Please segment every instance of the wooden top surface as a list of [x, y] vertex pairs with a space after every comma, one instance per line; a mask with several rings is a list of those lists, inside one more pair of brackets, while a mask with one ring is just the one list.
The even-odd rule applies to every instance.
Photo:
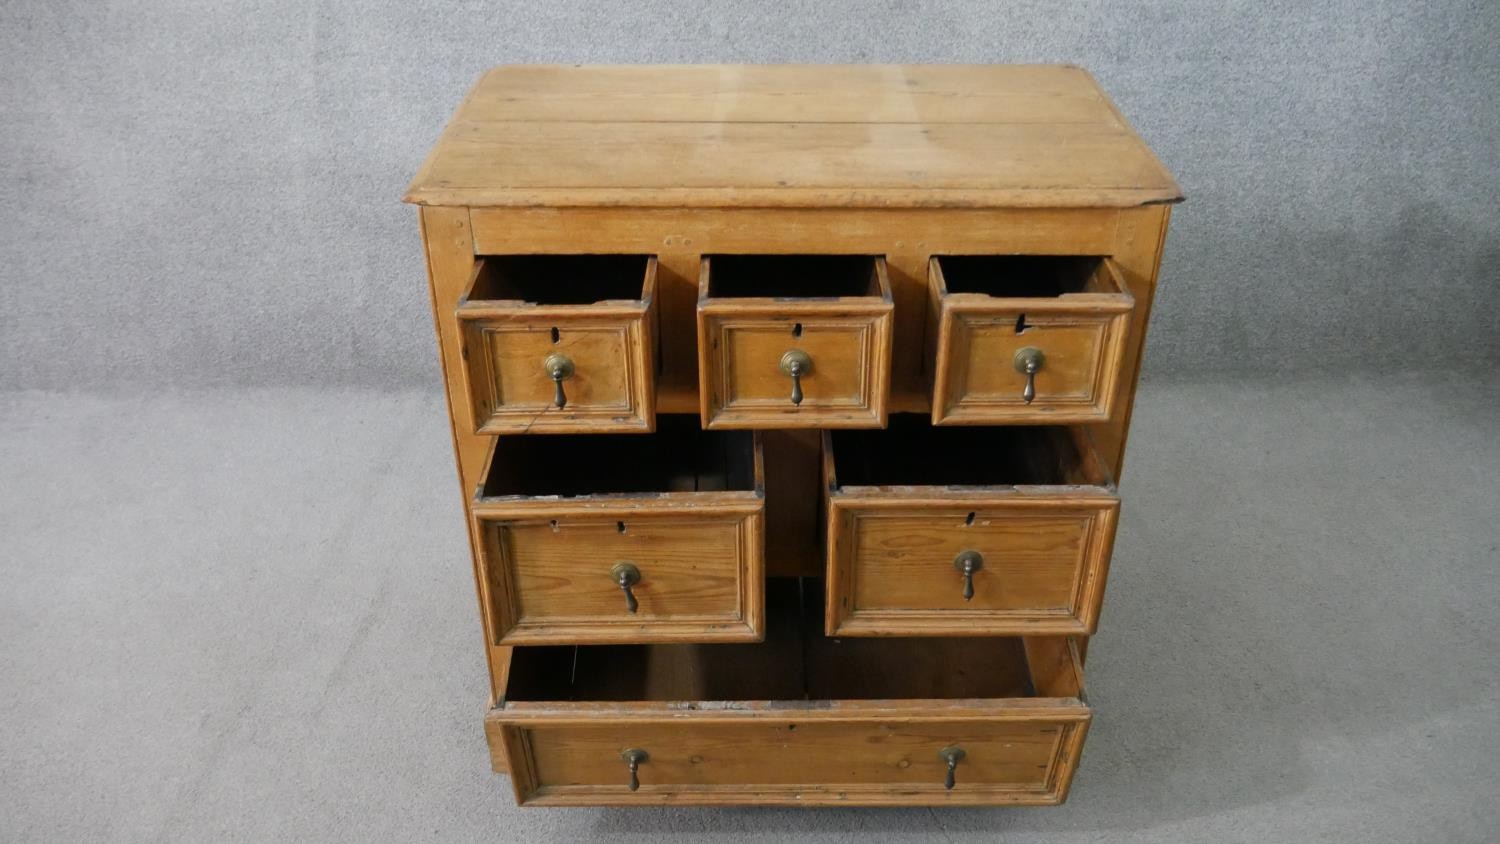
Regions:
[[428, 205], [493, 206], [892, 207], [1127, 207], [1182, 199], [1176, 183], [1085, 70], [1048, 65], [976, 66], [720, 66], [506, 66], [486, 72], [459, 108], [408, 189], [405, 201]]

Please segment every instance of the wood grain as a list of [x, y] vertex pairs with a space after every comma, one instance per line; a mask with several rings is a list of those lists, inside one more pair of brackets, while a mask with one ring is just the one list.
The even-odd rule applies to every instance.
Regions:
[[[640, 686], [648, 699], [508, 700], [492, 711], [485, 725], [496, 762], [510, 764], [518, 800], [524, 805], [770, 804], [795, 805], [995, 805], [1059, 803], [1065, 798], [1091, 712], [1066, 680], [1077, 677], [1075, 651], [1062, 640], [891, 640], [886, 650], [821, 638], [813, 627], [807, 640], [807, 699], [686, 700], [665, 697], [688, 690], [707, 695], [717, 691], [690, 680], [705, 676], [690, 664], [718, 661], [711, 647], [653, 646], [660, 658], [614, 656], [607, 661], [560, 651], [553, 658], [575, 664], [574, 673], [612, 666], [620, 660], [644, 666], [676, 665], [661, 682]], [[639, 768], [640, 790], [631, 792], [621, 751], [630, 746], [646, 750], [650, 758]], [[779, 663], [790, 663], [784, 647], [798, 626], [773, 608], [779, 642], [755, 647], [777, 649]], [[945, 765], [937, 752], [950, 744], [964, 748], [953, 791], [944, 788]], [[1005, 697], [903, 697], [900, 693], [960, 695], [991, 688]], [[755, 685], [754, 675], [730, 677], [719, 671], [720, 680], [742, 692]], [[878, 700], [821, 697], [839, 692], [887, 694]], [[783, 695], [784, 672], [775, 672], [762, 685]], [[1004, 678], [1019, 672], [1019, 683]]]
[[1129, 207], [1180, 199], [1178, 186], [1133, 131], [1120, 119], [1089, 74], [1072, 67], [723, 66], [692, 68], [592, 67], [498, 68], [480, 79], [408, 189], [406, 200], [422, 204], [478, 206], [763, 207]]
[[[760, 804], [937, 805], [1047, 804], [1061, 802], [1057, 762], [1078, 726], [1050, 721], [993, 721], [976, 718], [959, 725], [928, 720], [852, 719], [839, 722], [801, 722], [789, 720], [726, 725], [687, 723], [661, 725], [625, 724], [596, 727], [534, 727], [514, 733], [531, 765], [517, 788], [535, 784], [519, 797], [523, 805], [710, 804], [725, 800]], [[640, 790], [631, 793], [626, 787], [626, 766], [618, 757], [624, 746], [647, 748], [651, 758], [640, 770]], [[967, 754], [957, 773], [957, 788], [944, 790], [946, 767], [937, 752], [950, 745], [961, 746]]]
[[[654, 367], [654, 299], [657, 259], [649, 258], [639, 300], [581, 305], [541, 305], [518, 301], [485, 301], [465, 297], [456, 311], [461, 325], [463, 371], [474, 430], [482, 434], [635, 431], [649, 432], [654, 429], [655, 388]], [[554, 406], [554, 384], [544, 371], [543, 362], [554, 352], [567, 356], [576, 365], [573, 375], [564, 381], [566, 407]], [[477, 260], [475, 278], [483, 272], [484, 259]]]
[[[1134, 301], [1121, 282], [1118, 269], [1107, 259], [1100, 261], [1091, 290], [1046, 299], [949, 292], [945, 284], [941, 259], [933, 257], [929, 268], [938, 332], [934, 343], [932, 424], [1048, 424], [1109, 420], [1118, 390]], [[1046, 360], [1035, 378], [1036, 399], [1028, 403], [1022, 396], [1027, 377], [1011, 364], [1016, 353], [1025, 347], [1042, 350]]]
[[[884, 258], [873, 259], [878, 288], [869, 295], [826, 298], [766, 297], [724, 298], [713, 295], [712, 258], [704, 256], [699, 286], [699, 391], [704, 428], [790, 428], [877, 427], [884, 426], [889, 393], [893, 302]], [[777, 368], [783, 355], [792, 350], [804, 351], [812, 361], [812, 370], [801, 378], [804, 397], [800, 405], [791, 402], [792, 381]]]
[[[830, 496], [828, 514], [828, 635], [860, 636], [921, 635], [966, 636], [1093, 633], [1106, 579], [1119, 502], [1106, 491], [1076, 495], [1019, 494], [1009, 499], [976, 493], [931, 490], [912, 498], [897, 494], [862, 497]], [[962, 577], [952, 564], [959, 552], [972, 550], [983, 554], [984, 566], [973, 578], [974, 599], [962, 598]]]
[[[512, 626], [497, 631], [497, 641], [509, 644], [675, 641], [756, 641], [764, 630], [755, 624], [762, 585], [752, 577], [761, 567], [750, 560], [762, 530], [759, 510], [745, 514], [710, 517], [687, 512], [673, 516], [651, 513], [618, 520], [566, 516], [554, 519], [483, 521], [485, 562], [492, 596], [509, 596], [509, 603], [492, 614], [498, 625], [510, 621]], [[638, 601], [637, 612], [628, 612], [622, 591], [609, 573], [616, 562], [628, 562], [639, 568], [641, 580], [631, 588]]]
[[1090, 431], [1117, 482], [1122, 476], [1127, 435], [1130, 427], [1141, 366], [1144, 359], [1146, 330], [1155, 296], [1157, 282], [1171, 211], [1169, 205], [1123, 211], [1119, 216], [1115, 243], [1111, 247], [1110, 252], [1124, 284], [1136, 303], [1131, 316], [1131, 325], [1122, 354], [1121, 372], [1112, 416], [1108, 421], [1090, 426]]
[[[849, 486], [841, 484], [835, 471], [834, 439], [825, 433], [827, 597], [826, 630], [830, 636], [963, 636], [1088, 634], [1094, 630], [1109, 566], [1120, 502], [1114, 489], [1085, 453], [1071, 478], [1065, 474], [1057, 484], [1015, 484], [1019, 476], [996, 475], [988, 485], [955, 485], [935, 476], [933, 485]], [[984, 564], [973, 576], [973, 597], [966, 601], [955, 559], [963, 551], [979, 551]], [[888, 432], [891, 453], [924, 448]], [[1060, 457], [1045, 456], [1040, 462], [1060, 462]]]
[[[489, 441], [473, 432], [462, 372], [460, 329], [454, 311], [473, 277], [474, 253], [469, 217], [465, 209], [425, 208], [419, 212], [419, 224], [426, 258], [433, 317], [443, 375], [449, 422], [461, 495], [466, 517], [469, 497], [480, 481], [489, 455]], [[503, 697], [510, 663], [511, 648], [494, 644], [487, 632], [490, 625], [485, 598], [484, 577], [479, 558], [479, 541], [467, 517], [471, 554], [470, 563], [476, 587], [481, 626], [486, 632], [483, 642], [489, 674], [490, 706]], [[502, 762], [494, 768], [498, 773], [506, 770]]]
[[1064, 698], [1077, 698], [1086, 703], [1083, 680], [1083, 663], [1079, 651], [1079, 639], [1075, 637], [1028, 637], [1022, 640], [1032, 681], [1037, 694], [1043, 697]]
[[821, 577], [824, 568], [820, 528], [824, 514], [819, 504], [821, 434], [816, 430], [767, 430], [762, 433], [766, 474], [766, 573], [768, 577]]
[[[1095, 601], [1101, 595], [1118, 503], [1083, 506], [1073, 501], [1054, 501], [1048, 507], [1019, 508], [1004, 500], [954, 497], [947, 506], [911, 507], [890, 512], [838, 502], [830, 513], [840, 572], [847, 568], [846, 605], [840, 604], [830, 635], [893, 634], [993, 635], [1021, 633], [1090, 633], [1095, 622]], [[962, 577], [952, 564], [960, 552], [973, 550], [983, 554], [984, 566], [973, 578], [973, 600], [962, 598]]]
[[[717, 65], [556, 67], [531, 65], [497, 68], [489, 73], [504, 78], [477, 88], [475, 114], [503, 120], [550, 121], [697, 122], [708, 116], [722, 122], [777, 122], [790, 120], [830, 123], [997, 123], [1030, 121], [1113, 125], [1120, 122], [1097, 93], [1081, 87], [1076, 77], [1084, 72], [1044, 66], [807, 66], [787, 65], [745, 66]], [[828, 89], [836, 87], [842, 96], [829, 96]]]
[[658, 304], [661, 357], [657, 401], [658, 413], [700, 412], [696, 311], [703, 254], [885, 254], [894, 307], [890, 412], [928, 412], [931, 389], [921, 353], [926, 331], [929, 257], [944, 254], [1109, 254], [1115, 245], [1117, 209], [868, 209], [472, 208], [475, 248], [482, 254], [521, 252], [564, 254], [586, 251], [655, 254], [658, 259]]
[[[530, 805], [995, 805], [1058, 802], [1066, 795], [1091, 715], [1083, 696], [1081, 664], [1099, 615], [1119, 504], [1112, 479], [1119, 478], [1175, 184], [1086, 72], [1070, 67], [583, 67], [498, 67], [478, 83], [412, 183], [407, 200], [425, 205], [420, 218], [495, 707], [486, 723], [496, 770], [513, 769], [518, 799]], [[773, 427], [755, 450], [753, 489], [717, 473], [662, 474], [663, 487], [640, 493], [605, 492], [619, 475], [657, 477], [641, 467], [558, 465], [574, 482], [548, 495], [475, 494], [488, 479], [542, 466], [526, 447], [489, 466], [495, 438], [524, 443], [515, 433], [623, 431], [647, 439], [660, 414], [692, 414], [718, 427]], [[818, 428], [895, 423], [916, 413], [949, 431], [1019, 431], [1039, 420], [1070, 423], [1061, 440], [1029, 445], [1014, 469], [969, 486], [919, 478], [841, 485]], [[734, 331], [707, 342], [698, 312], [714, 255], [882, 255], [879, 312], [793, 296], [731, 297]], [[651, 262], [639, 297], [562, 307], [467, 293], [492, 257], [624, 255]], [[936, 256], [1107, 256], [1101, 283], [1051, 300], [945, 291]], [[774, 405], [790, 387], [774, 366], [796, 321], [820, 370], [804, 384], [810, 407], [799, 415]], [[809, 618], [769, 618], [766, 573], [801, 576]], [[563, 349], [580, 364], [565, 411], [555, 410], [539, 359]], [[1019, 341], [1048, 353], [1033, 405], [1016, 402], [1021, 382], [1008, 363]], [[551, 661], [565, 693], [506, 700], [512, 674]], [[629, 619], [607, 569], [619, 558], [641, 566], [640, 611]], [[953, 792], [942, 789], [935, 741], [962, 743], [969, 752]], [[626, 790], [619, 750], [643, 740], [654, 745], [637, 793]], [[970, 548], [985, 554], [972, 601], [963, 602], [952, 556]], [[567, 683], [579, 670], [608, 677], [598, 699]], [[1049, 463], [1047, 444], [1071, 443], [1075, 458]], [[917, 454], [916, 464], [954, 462], [947, 452]], [[725, 395], [746, 414], [723, 419]]]
[[[482, 571], [481, 588], [492, 642], [505, 645], [683, 641], [756, 641], [764, 636], [764, 555], [765, 475], [760, 436], [754, 438], [754, 491], [692, 491], [576, 496], [477, 496], [469, 507]], [[635, 613], [627, 612], [623, 593], [609, 576], [616, 562], [630, 562], [638, 567], [642, 579], [635, 589], [639, 606]]]

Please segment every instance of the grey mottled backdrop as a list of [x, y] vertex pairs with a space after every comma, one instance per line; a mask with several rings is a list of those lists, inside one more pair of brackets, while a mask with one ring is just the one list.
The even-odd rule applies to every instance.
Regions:
[[649, 2], [327, 2], [323, 0], [97, 3], [7, 0], [0, 16], [0, 387], [125, 389], [233, 384], [433, 384], [436, 367], [414, 213], [396, 200], [447, 116], [479, 72], [499, 62], [1070, 62], [1089, 67], [1178, 177], [1189, 199], [1175, 214], [1147, 364], [1152, 374], [1487, 364], [1500, 355], [1500, 6], [1491, 0], [1472, 2], [968, 2]]

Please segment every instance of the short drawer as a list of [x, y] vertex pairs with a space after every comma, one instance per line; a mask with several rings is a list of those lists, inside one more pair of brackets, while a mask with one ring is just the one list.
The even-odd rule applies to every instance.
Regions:
[[502, 645], [685, 641], [692, 642], [758, 641], [763, 634], [764, 469], [759, 435], [748, 432], [702, 432], [693, 417], [665, 416], [656, 434], [497, 438], [484, 484], [471, 507], [482, 567], [481, 585], [491, 639]]
[[472, 281], [456, 312], [460, 322], [465, 381], [476, 433], [649, 432], [654, 428], [655, 384], [655, 313], [656, 257], [643, 255], [494, 255], [477, 258]]
[[700, 400], [703, 425], [709, 428], [814, 428], [881, 427], [885, 422], [889, 388], [893, 299], [883, 256], [837, 255], [714, 255], [701, 259], [698, 312]]
[[955, 636], [1090, 634], [1095, 629], [1118, 517], [1118, 497], [1083, 428], [1063, 427], [932, 428], [916, 415], [896, 415], [886, 431], [832, 432], [824, 434], [824, 483], [827, 517], [827, 630], [830, 635], [861, 636], [908, 635]]
[[761, 645], [697, 646], [676, 645], [517, 649], [513, 653], [504, 700], [487, 717], [486, 730], [497, 769], [508, 767], [519, 803], [526, 805], [980, 805], [1055, 804], [1065, 799], [1092, 714], [1084, 699], [1076, 645], [1068, 638], [835, 640], [818, 635], [816, 601], [809, 602], [805, 625], [785, 617], [784, 604], [797, 613], [795, 582], [772, 589], [768, 640]]
[[1083, 423], [1107, 420], [1113, 411], [1133, 304], [1113, 260], [1101, 257], [1063, 256], [937, 256], [929, 261], [930, 315], [934, 323], [929, 329], [933, 392], [931, 421], [934, 425]]

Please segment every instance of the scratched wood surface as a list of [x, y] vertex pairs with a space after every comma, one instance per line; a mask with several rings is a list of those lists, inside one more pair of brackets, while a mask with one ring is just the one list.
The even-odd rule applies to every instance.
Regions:
[[[505, 702], [488, 716], [485, 725], [496, 767], [509, 766], [517, 798], [523, 805], [985, 805], [1054, 804], [1065, 799], [1092, 712], [1082, 700], [1076, 649], [1069, 639], [974, 639], [836, 640], [821, 636], [821, 596], [783, 580], [768, 598], [769, 641], [753, 647], [671, 645], [545, 650], [525, 653]], [[634, 791], [621, 752], [629, 747], [646, 751]], [[951, 790], [946, 785], [947, 763], [939, 754], [952, 746], [963, 750]]]
[[[558, 256], [555, 261], [527, 260], [527, 284], [537, 289], [511, 292], [492, 282], [497, 259], [476, 259], [473, 282], [456, 310], [461, 326], [463, 372], [475, 431], [482, 434], [650, 431], [654, 428], [655, 396], [655, 295], [657, 258], [641, 258], [641, 277], [619, 294], [629, 298], [595, 299], [587, 294], [589, 278], [578, 279], [573, 256]], [[553, 355], [563, 356], [572, 367], [560, 385], [554, 383], [545, 366]], [[581, 292], [586, 295], [545, 297], [544, 291]], [[562, 405], [555, 396], [561, 387]]]
[[1179, 187], [1084, 70], [1067, 66], [541, 66], [496, 68], [483, 76], [452, 120], [408, 190], [407, 200], [422, 204], [481, 206], [838, 207], [1045, 207], [1068, 206], [1125, 207], [1179, 199]]
[[[880, 427], [885, 421], [889, 391], [893, 301], [884, 257], [869, 257], [854, 271], [864, 278], [842, 295], [819, 295], [819, 271], [800, 268], [801, 263], [822, 261], [823, 256], [772, 258], [777, 289], [748, 285], [747, 295], [732, 296], [714, 273], [734, 259], [704, 257], [701, 265], [697, 314], [699, 330], [699, 392], [703, 424], [709, 428], [763, 428]], [[809, 370], [798, 378], [799, 402], [792, 401], [793, 381], [778, 365], [785, 354], [795, 352], [805, 354]]]
[[[765, 472], [760, 434], [698, 432], [691, 418], [675, 417], [664, 422], [660, 437], [636, 434], [577, 437], [500, 437], [484, 483], [470, 504], [491, 640], [499, 645], [684, 641], [757, 641], [763, 636]], [[612, 572], [621, 562], [635, 566], [640, 579], [631, 588], [637, 603], [632, 611]]]
[[[1092, 712], [1082, 700], [1082, 658], [1098, 620], [1119, 504], [1114, 484], [1120, 476], [1171, 206], [1180, 189], [1086, 71], [1061, 66], [499, 67], [479, 80], [411, 183], [406, 199], [421, 206], [422, 233], [495, 707], [487, 723], [496, 770], [512, 767], [519, 800], [543, 805], [703, 803], [993, 805], [1063, 800]], [[757, 297], [741, 289], [715, 304], [708, 268], [724, 256], [867, 256], [880, 261], [872, 296], [822, 289], [816, 275]], [[946, 290], [942, 262], [953, 256], [1103, 258], [1096, 281], [1056, 297]], [[757, 427], [753, 462], [702, 471], [620, 464], [582, 441], [619, 435], [680, 445], [684, 421]], [[907, 426], [914, 419], [989, 437], [978, 446], [874, 450], [888, 474], [851, 468], [833, 475], [822, 431], [845, 426]], [[765, 591], [792, 574], [818, 590], [795, 658], [777, 647]], [[610, 679], [567, 697], [515, 695], [511, 675], [543, 660]], [[778, 407], [790, 385], [770, 360], [805, 338], [815, 359], [801, 418]], [[1009, 467], [961, 457], [1010, 442], [1046, 422], [1070, 422]], [[632, 738], [649, 737], [665, 755], [642, 768], [640, 792], [622, 786], [618, 753]], [[1026, 342], [1049, 352], [1032, 404], [1015, 399], [1022, 381], [1008, 359]], [[623, 287], [547, 268], [628, 259], [647, 265]], [[951, 792], [929, 743], [951, 733], [975, 750]], [[561, 409], [541, 365], [550, 352], [567, 352], [578, 366]], [[643, 568], [635, 619], [606, 569], [627, 557]], [[973, 599], [964, 602], [951, 558], [964, 549], [984, 552]], [[577, 665], [549, 643], [585, 643], [583, 649], [636, 648]], [[1014, 632], [1011, 647], [973, 649]], [[567, 442], [573, 461], [540, 441]], [[737, 743], [762, 752], [728, 760]], [[979, 475], [944, 474], [969, 462]], [[972, 675], [996, 685], [964, 688]]]
[[[1094, 631], [1113, 544], [1120, 500], [1086, 437], [1052, 436], [1049, 429], [936, 429], [904, 423], [880, 432], [825, 432], [823, 468], [826, 521], [826, 629], [830, 636], [969, 636], [1089, 634]], [[954, 565], [961, 554], [977, 554], [978, 568], [971, 573], [971, 595], [965, 597], [963, 572]]]
[[[1134, 302], [1110, 259], [1087, 259], [1079, 287], [1036, 292], [1008, 290], [1004, 282], [1017, 273], [999, 269], [1015, 257], [961, 259], [980, 268], [974, 274], [985, 283], [950, 286], [943, 267], [961, 260], [934, 256], [929, 265], [928, 335], [933, 424], [1064, 423], [1109, 421], [1117, 392]], [[1039, 368], [1032, 376], [1032, 398], [1025, 398], [1028, 377], [1014, 365], [1017, 354], [1030, 350], [1038, 354]], [[1045, 278], [1047, 258], [1028, 260], [1026, 265]]]

